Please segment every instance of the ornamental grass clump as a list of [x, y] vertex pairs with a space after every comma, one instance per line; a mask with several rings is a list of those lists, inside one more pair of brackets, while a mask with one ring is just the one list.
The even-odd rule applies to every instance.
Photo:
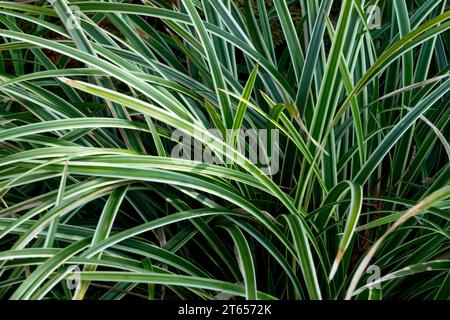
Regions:
[[0, 1], [0, 299], [8, 299], [214, 299], [447, 299], [450, 295], [449, 217], [450, 201], [450, 98], [450, 14], [448, 1], [374, 1], [354, 0], [290, 1], [278, 0], [80, 1], [54, 0], [29, 2]]

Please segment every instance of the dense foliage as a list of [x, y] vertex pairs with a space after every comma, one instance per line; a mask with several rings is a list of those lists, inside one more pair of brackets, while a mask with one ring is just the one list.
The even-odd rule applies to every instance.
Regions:
[[[48, 1], [0, 1], [0, 299], [243, 299], [447, 299], [450, 295], [450, 165], [450, 98], [450, 10], [446, 0], [381, 1], [359, 0], [205, 0], [81, 1], [54, 0]], [[229, 129], [277, 130], [279, 136], [263, 153], [279, 149], [279, 167], [268, 173], [250, 157], [251, 143], [238, 135], [226, 140]], [[174, 130], [182, 131], [212, 150], [224, 163], [211, 163], [171, 156], [180, 142], [172, 137]]]

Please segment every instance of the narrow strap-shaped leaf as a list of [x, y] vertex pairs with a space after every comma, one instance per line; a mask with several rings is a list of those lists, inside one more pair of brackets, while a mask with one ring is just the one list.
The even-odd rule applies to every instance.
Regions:
[[351, 199], [348, 216], [346, 220], [347, 221], [345, 227], [339, 246], [338, 252], [334, 261], [332, 268], [330, 272], [329, 278], [330, 282], [334, 277], [340, 263], [355, 234], [356, 227], [361, 213], [363, 201], [363, 191], [361, 186], [348, 182], [351, 193]]
[[300, 42], [294, 23], [290, 14], [289, 13], [289, 9], [287, 1], [281, 0], [274, 0], [273, 3], [275, 7], [285, 36], [291, 59], [293, 67], [297, 82], [298, 83], [300, 79], [302, 73], [304, 61], [304, 56], [303, 51], [301, 47]]
[[237, 257], [239, 261], [239, 265], [244, 279], [245, 289], [245, 295], [247, 300], [257, 300], [257, 286], [255, 270], [254, 261], [249, 245], [247, 241], [241, 231], [235, 226], [228, 226], [225, 227], [230, 234], [234, 241], [236, 248]]
[[[64, 196], [64, 193], [66, 189], [66, 185], [68, 168], [68, 161], [66, 161], [62, 174], [61, 179], [60, 186], [58, 190], [57, 198], [56, 199], [55, 206], [58, 206], [61, 202]], [[59, 220], [60, 219], [56, 218], [55, 219], [50, 225], [47, 237], [46, 238], [44, 245], [44, 247], [53, 247], [54, 240], [55, 238], [55, 234], [57, 230]]]
[[311, 250], [309, 245], [309, 241], [306, 235], [303, 224], [298, 216], [290, 215], [292, 216], [283, 215], [282, 218], [286, 221], [292, 236], [295, 246], [296, 251], [302, 272], [305, 280], [309, 295], [312, 300], [321, 300], [322, 296], [320, 286], [318, 280]]
[[[206, 54], [216, 90], [221, 89], [226, 89], [226, 85], [220, 65], [217, 54], [212, 46], [211, 41], [204, 25], [192, 1], [193, 0], [186, 0], [184, 3], [189, 14], [193, 22]], [[230, 104], [229, 97], [222, 92], [217, 91], [223, 120], [225, 128], [231, 128], [233, 116]]]
[[[110, 233], [117, 214], [128, 189], [128, 185], [117, 189], [112, 192], [107, 201], [104, 207], [101, 215], [94, 234], [91, 245], [95, 245], [96, 243], [105, 239], [109, 236]], [[75, 300], [82, 300], [84, 297], [89, 286], [89, 282], [81, 282], [78, 286], [73, 298]], [[85, 271], [95, 271], [95, 266], [89, 266], [89, 265], [85, 267]], [[98, 252], [94, 258], [100, 258], [103, 252]]]

